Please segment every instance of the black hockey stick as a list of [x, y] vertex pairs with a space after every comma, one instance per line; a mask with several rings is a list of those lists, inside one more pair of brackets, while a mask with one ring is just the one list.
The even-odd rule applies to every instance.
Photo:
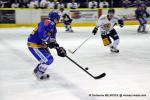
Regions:
[[73, 51], [72, 52], [69, 48], [68, 51], [72, 54], [74, 54], [85, 42], [90, 39], [93, 35], [92, 35], [85, 40]]
[[106, 73], [103, 73], [98, 76], [94, 76], [86, 70], [80, 65], [70, 58], [71, 57], [66, 56], [66, 58], [67, 58], [76, 65], [89, 75], [95, 79], [99, 79], [105, 77], [106, 75]]

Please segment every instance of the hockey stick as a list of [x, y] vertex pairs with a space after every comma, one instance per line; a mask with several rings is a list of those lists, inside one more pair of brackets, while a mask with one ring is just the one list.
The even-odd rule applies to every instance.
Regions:
[[93, 35], [92, 35], [85, 40], [73, 51], [72, 52], [69, 48], [68, 51], [72, 54], [74, 54], [85, 42], [90, 39]]
[[95, 79], [99, 79], [105, 77], [106, 75], [106, 73], [103, 73], [98, 76], [94, 76], [86, 70], [80, 65], [70, 58], [71, 57], [66, 56], [66, 58], [67, 58], [76, 65], [89, 75]]

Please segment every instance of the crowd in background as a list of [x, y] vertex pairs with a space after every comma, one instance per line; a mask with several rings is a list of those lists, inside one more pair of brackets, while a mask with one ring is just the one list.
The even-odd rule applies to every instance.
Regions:
[[146, 5], [148, 6], [150, 5], [150, 1], [148, 0], [0, 0], [0, 8], [53, 8], [51, 9], [67, 8], [73, 9], [80, 8], [91, 8], [91, 9], [96, 8], [100, 8], [117, 7], [123, 7], [127, 8], [129, 7], [138, 6], [142, 4], [142, 5]]

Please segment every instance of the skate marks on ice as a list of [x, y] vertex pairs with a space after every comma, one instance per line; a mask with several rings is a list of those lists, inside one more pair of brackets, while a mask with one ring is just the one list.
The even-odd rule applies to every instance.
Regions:
[[[37, 100], [41, 100], [40, 96], [41, 97], [46, 99], [50, 97], [50, 95], [52, 95], [56, 93], [59, 96], [59, 93], [63, 96], [63, 95], [71, 97], [72, 100], [97, 100], [99, 99], [89, 97], [87, 92], [73, 83], [63, 77], [58, 73], [51, 71], [50, 72], [52, 76], [55, 76], [52, 79], [45, 81], [34, 80], [35, 77], [33, 75], [29, 74], [32, 73], [32, 69], [31, 66], [33, 66], [32, 60], [26, 55], [25, 56], [24, 51], [20, 51], [20, 50], [16, 48], [7, 41], [0, 38], [0, 44], [1, 44], [7, 49], [12, 53], [12, 57], [14, 55], [22, 61], [25, 62], [21, 64], [22, 66], [16, 67], [21, 69], [17, 69], [13, 68], [13, 71], [21, 71], [16, 73], [15, 74], [15, 75], [19, 75], [17, 76], [9, 75], [12, 79], [10, 80], [9, 79], [9, 83], [5, 84], [6, 81], [1, 77], [3, 83], [2, 85], [8, 88], [4, 91], [1, 88], [1, 92], [5, 92], [1, 94], [3, 94], [3, 98], [1, 95], [2, 100], [9, 100], [11, 97], [11, 100], [15, 100], [19, 99], [24, 100], [26, 99], [31, 100], [35, 99]], [[14, 73], [10, 71], [8, 71], [8, 73], [10, 72], [10, 74], [14, 74]], [[4, 70], [9, 70], [9, 69], [4, 68], [6, 69]], [[26, 75], [29, 77], [27, 79]], [[3, 70], [0, 71], [3, 73]], [[4, 67], [6, 66], [2, 66], [0, 67]], [[16, 66], [12, 66], [10, 67], [14, 67]], [[14, 81], [13, 82], [10, 81], [12, 80]], [[26, 65], [26, 68], [22, 68], [25, 67]], [[31, 75], [32, 76], [29, 76], [27, 75]], [[62, 97], [60, 97], [60, 98], [64, 98]], [[7, 92], [9, 93], [4, 93]], [[72, 95], [67, 95], [70, 94]], [[15, 78], [14, 80], [13, 79], [14, 78]], [[26, 70], [27, 69], [29, 70]], [[66, 94], [67, 93], [69, 94]], [[5, 73], [6, 71], [4, 73]]]
[[147, 25], [146, 32], [137, 32], [138, 26], [136, 25], [131, 25], [133, 26], [127, 25], [125, 25], [125, 26], [121, 28], [118, 26], [115, 27], [115, 29], [124, 33], [128, 34], [128, 33], [141, 34], [149, 34], [150, 33], [150, 29], [149, 31], [150, 27], [148, 26]]
[[[91, 59], [87, 59], [91, 57], [95, 64], [90, 70], [94, 69], [98, 70], [106, 70], [108, 74], [106, 81], [106, 83], [100, 80], [99, 84], [105, 89], [109, 90], [106, 86], [110, 85], [110, 90], [114, 91], [114, 87], [120, 91], [122, 90], [120, 86], [124, 86], [128, 89], [132, 91], [141, 93], [142, 90], [144, 93], [149, 94], [149, 82], [148, 78], [150, 69], [149, 68], [150, 62], [148, 62], [149, 58], [149, 52], [150, 50], [149, 45], [144, 45], [149, 43], [150, 34], [146, 35], [141, 35], [136, 33], [128, 32], [123, 34], [118, 31], [120, 35], [121, 41], [119, 48], [121, 53], [117, 54], [113, 54], [109, 53], [109, 48], [107, 49], [100, 44], [94, 45], [99, 42], [95, 42], [101, 37], [96, 36], [96, 39], [91, 40], [77, 53], [72, 57], [80, 56], [80, 62], [91, 62]], [[5, 68], [0, 71], [3, 71], [1, 76], [5, 76], [5, 77], [9, 76], [9, 80], [3, 85], [2, 90], [4, 96], [9, 99], [1, 99], [4, 100], [16, 100], [16, 98], [20, 98], [19, 100], [25, 99], [32, 100], [38, 100], [45, 99], [49, 98], [53, 100], [58, 100], [51, 97], [56, 94], [61, 94], [57, 97], [63, 98], [62, 95], [70, 97], [71, 95], [72, 99], [70, 100], [93, 100], [95, 99], [88, 99], [86, 91], [84, 86], [83, 89], [80, 84], [77, 84], [73, 81], [70, 82], [69, 78], [63, 77], [62, 74], [57, 73], [57, 67], [55, 72], [55, 70], [49, 70], [52, 76], [51, 80], [43, 81], [38, 81], [32, 74], [32, 70], [35, 65], [32, 63], [36, 61], [31, 55], [24, 54], [29, 52], [20, 48], [19, 44], [27, 46], [22, 40], [23, 36], [19, 41], [14, 41], [15, 37], [3, 40], [2, 35], [0, 44], [7, 49], [4, 53], [11, 54], [13, 62], [6, 63], [12, 65], [11, 67], [1, 66]], [[84, 29], [85, 32], [81, 34], [81, 37], [79, 33], [72, 34], [75, 36], [79, 36], [79, 37], [75, 37], [76, 41], [71, 41], [75, 44], [78, 39], [80, 39], [79, 43], [88, 35]], [[99, 98], [95, 100], [116, 100], [121, 98]], [[70, 40], [72, 39], [72, 35], [68, 35], [66, 32], [66, 34], [62, 34], [61, 38], [66, 38], [70, 36]], [[0, 77], [1, 81], [0, 82], [5, 82], [6, 78]], [[74, 46], [66, 44], [69, 41], [67, 40], [65, 44], [69, 47], [69, 48]], [[124, 98], [121, 100], [130, 100], [134, 98], [127, 99], [129, 98]], [[93, 64], [88, 63], [87, 66], [92, 66]], [[148, 95], [145, 99], [144, 97], [143, 100], [148, 100]], [[126, 82], [130, 85], [128, 86], [123, 82]], [[142, 45], [143, 40], [145, 41], [143, 47]], [[113, 63], [108, 63], [109, 61], [113, 61]], [[89, 51], [95, 50], [94, 53]], [[1, 57], [2, 62], [4, 57]], [[15, 71], [12, 74], [11, 70]], [[90, 49], [89, 50], [85, 52], [86, 49]], [[18, 63], [18, 58], [22, 59], [20, 59]], [[79, 74], [79, 78], [82, 73]], [[70, 62], [73, 66], [75, 65]], [[93, 44], [94, 46], [90, 48]], [[79, 97], [74, 97], [79, 95]], [[143, 66], [145, 63], [145, 67]], [[13, 96], [17, 95], [17, 97]], [[10, 56], [9, 55], [8, 61]], [[18, 65], [20, 66], [13, 66]], [[69, 89], [66, 88], [69, 87]], [[17, 43], [15, 44], [12, 43]], [[96, 88], [94, 91], [95, 92]], [[67, 100], [69, 99], [64, 99]]]

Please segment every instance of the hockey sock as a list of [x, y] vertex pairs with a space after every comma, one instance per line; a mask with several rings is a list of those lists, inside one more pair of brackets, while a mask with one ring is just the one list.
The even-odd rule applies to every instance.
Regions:
[[141, 31], [145, 31], [146, 27], [145, 23], [144, 25], [143, 23], [143, 30]]
[[142, 27], [142, 25], [139, 25], [138, 30], [136, 31], [140, 32]]
[[49, 65], [44, 64], [40, 64], [37, 68], [37, 71], [34, 73], [40, 77], [44, 74], [48, 66]]
[[118, 48], [117, 47], [120, 41], [119, 39], [115, 40], [114, 39], [113, 46], [114, 48]]

